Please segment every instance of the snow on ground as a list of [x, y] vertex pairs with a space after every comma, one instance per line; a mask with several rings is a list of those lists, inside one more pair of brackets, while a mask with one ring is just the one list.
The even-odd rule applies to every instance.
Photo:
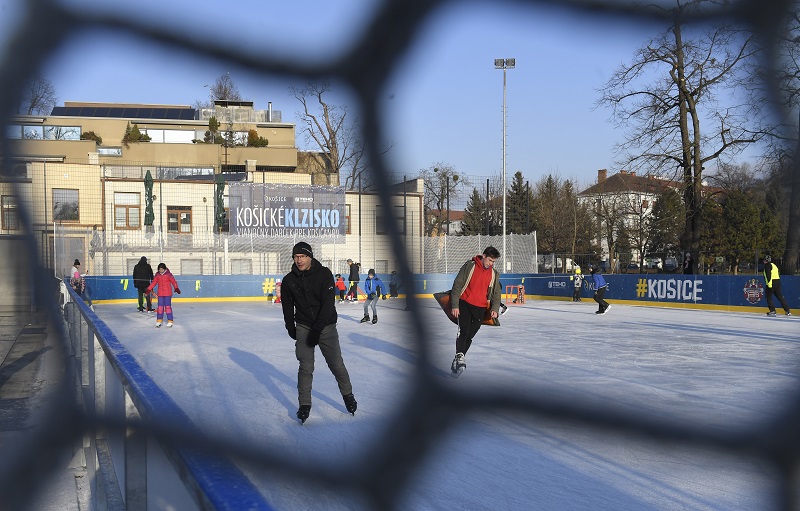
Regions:
[[[431, 377], [454, 392], [494, 391], [520, 395], [577, 396], [601, 410], [605, 406], [728, 432], [757, 426], [777, 416], [788, 395], [800, 387], [798, 376], [800, 318], [769, 318], [765, 315], [613, 305], [608, 314], [597, 317], [595, 302], [534, 301], [511, 306], [500, 327], [481, 327], [467, 356], [467, 371], [457, 380], [449, 375], [456, 331], [431, 298], [422, 299], [424, 328], [430, 333]], [[319, 353], [317, 357], [311, 417], [303, 427], [295, 419], [297, 365], [292, 341], [285, 332], [280, 305], [265, 303], [189, 303], [175, 300], [175, 327], [156, 329], [154, 316], [137, 313], [135, 304], [100, 304], [95, 309], [147, 371], [203, 430], [315, 465], [346, 469], [371, 452], [389, 424], [405, 420], [404, 401], [413, 388], [417, 356], [404, 299], [379, 301], [378, 324], [360, 324], [364, 305], [340, 304], [338, 325], [344, 357], [359, 405], [355, 417], [347, 414], [334, 380]], [[624, 510], [747, 510], [771, 508], [776, 477], [765, 463], [695, 446], [660, 443], [511, 412], [497, 413], [464, 413], [430, 456], [419, 465], [397, 508], [421, 510], [473, 509]], [[364, 504], [351, 494], [316, 489], [282, 475], [243, 467], [276, 509], [359, 509]]]

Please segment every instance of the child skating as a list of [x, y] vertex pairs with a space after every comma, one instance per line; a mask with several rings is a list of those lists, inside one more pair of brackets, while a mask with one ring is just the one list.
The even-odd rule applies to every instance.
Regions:
[[377, 302], [380, 296], [385, 295], [386, 289], [380, 278], [376, 277], [375, 270], [370, 268], [367, 279], [364, 282], [364, 290], [367, 295], [364, 307], [364, 316], [361, 321], [362, 324], [370, 321], [370, 317], [368, 312], [368, 308], [371, 304], [373, 313], [372, 322], [374, 325], [378, 321], [376, 309]]
[[346, 284], [341, 274], [335, 274], [336, 281], [335, 279], [335, 286], [339, 294], [339, 303], [343, 303], [345, 298]]
[[173, 325], [173, 312], [171, 303], [173, 294], [173, 287], [176, 294], [182, 294], [174, 277], [163, 262], [158, 265], [157, 271], [151, 284], [147, 289], [147, 293], [150, 293], [156, 286], [158, 299], [156, 312], [157, 316], [156, 328], [162, 327], [163, 317], [166, 312], [167, 318], [167, 327], [171, 328]]

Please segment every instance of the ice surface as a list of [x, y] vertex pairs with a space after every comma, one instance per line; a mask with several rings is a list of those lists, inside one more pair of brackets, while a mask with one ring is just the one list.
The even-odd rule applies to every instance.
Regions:
[[[315, 476], [295, 477], [292, 472], [241, 464], [276, 509], [367, 509], [364, 493], [349, 485], [400, 482], [404, 474], [411, 474], [396, 503], [396, 509], [442, 509], [653, 510], [660, 509], [717, 510], [771, 509], [778, 478], [766, 462], [693, 444], [659, 441], [625, 432], [589, 427], [522, 410], [469, 409], [470, 400], [495, 395], [501, 400], [542, 398], [589, 409], [600, 418], [606, 413], [629, 413], [646, 421], [698, 428], [724, 435], [760, 427], [777, 417], [800, 386], [798, 375], [800, 318], [769, 318], [764, 315], [614, 305], [606, 315], [596, 316], [594, 302], [531, 301], [510, 307], [500, 327], [482, 327], [466, 357], [467, 369], [457, 380], [449, 376], [456, 330], [431, 298], [420, 300], [423, 336], [418, 336], [404, 300], [379, 301], [378, 324], [360, 324], [364, 305], [339, 304], [339, 330], [344, 360], [350, 373], [359, 408], [354, 417], [347, 413], [335, 382], [318, 351], [311, 416], [303, 427], [295, 418], [297, 365], [293, 343], [285, 332], [280, 305], [265, 303], [190, 303], [174, 300], [175, 329], [156, 329], [154, 316], [137, 313], [135, 304], [97, 304], [96, 311], [154, 379], [204, 431], [318, 470], [331, 469], [342, 480], [327, 489], [314, 488]], [[429, 397], [436, 400], [423, 416], [444, 428], [444, 436], [412, 439], [392, 430], [418, 417], [408, 399], [423, 405]], [[430, 440], [429, 456], [413, 460], [413, 468], [404, 472], [403, 456]], [[419, 368], [418, 338], [426, 342], [429, 365]], [[464, 400], [465, 406], [450, 409], [453, 397]]]

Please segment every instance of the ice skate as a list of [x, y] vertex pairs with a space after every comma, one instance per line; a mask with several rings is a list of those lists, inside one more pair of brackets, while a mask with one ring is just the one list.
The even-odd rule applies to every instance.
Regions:
[[354, 415], [357, 409], [357, 402], [352, 393], [343, 396], [343, 398], [347, 411], [353, 415]]
[[161, 328], [162, 324], [161, 322], [157, 322], [156, 324], [156, 328]]
[[372, 323], [375, 324], [379, 321], [378, 320], [377, 315], [374, 315], [372, 319]]
[[457, 353], [451, 365], [451, 371], [453, 376], [457, 378], [463, 372], [466, 367], [464, 354], [460, 353]]
[[361, 320], [360, 323], [367, 323], [371, 320], [370, 319], [369, 315], [365, 315]]
[[787, 311], [786, 314], [786, 316], [792, 316], [792, 313], [789, 311]]
[[766, 313], [767, 316], [774, 317], [777, 315], [775, 311], [768, 311], [770, 312]]
[[300, 406], [296, 414], [297, 417], [301, 422], [302, 425], [307, 420], [310, 414], [311, 405], [300, 405]]
[[167, 324], [168, 329], [173, 327], [173, 323], [174, 322], [170, 321]]
[[505, 304], [501, 303], [500, 306], [500, 315], [504, 315], [506, 312], [508, 308]]

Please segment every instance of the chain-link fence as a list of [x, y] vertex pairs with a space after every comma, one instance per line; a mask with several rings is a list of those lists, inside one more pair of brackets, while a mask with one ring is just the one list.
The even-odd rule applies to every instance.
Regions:
[[[391, 182], [381, 150], [387, 119], [381, 109], [387, 78], [396, 71], [419, 26], [430, 21], [437, 9], [453, 2], [430, 0], [423, 1], [385, 0], [378, 5], [371, 20], [351, 53], [321, 63], [287, 59], [266, 53], [261, 59], [226, 43], [196, 37], [197, 27], [154, 25], [128, 16], [123, 12], [100, 15], [87, 8], [68, 8], [57, 2], [41, 0], [21, 3], [24, 14], [5, 54], [0, 75], [0, 113], [6, 125], [28, 80], [42, 63], [58, 49], [65, 38], [95, 27], [123, 31], [199, 55], [206, 54], [262, 73], [293, 74], [304, 79], [325, 79], [333, 76], [352, 86], [358, 94], [369, 158], [373, 164], [375, 192], [389, 217], [392, 201]], [[734, 440], [720, 430], [699, 428], [666, 429], [635, 414], [605, 416], [593, 409], [533, 396], [485, 395], [475, 401], [426, 379], [426, 371], [419, 370], [414, 406], [400, 406], [391, 430], [373, 446], [390, 467], [381, 481], [364, 472], [350, 474], [350, 489], [366, 493], [369, 500], [389, 508], [398, 506], [397, 499], [432, 445], [424, 439], [454, 425], [453, 420], [433, 423], [430, 417], [441, 418], [440, 409], [452, 411], [454, 401], [465, 410], [487, 408], [529, 412], [519, 417], [542, 417], [578, 423], [588, 429], [596, 428], [645, 436], [656, 442], [664, 440], [726, 449], [737, 455], [745, 450], [779, 469], [777, 508], [788, 510], [798, 509], [798, 495], [800, 408], [795, 398], [787, 396], [787, 411], [775, 420]], [[103, 421], [70, 408], [72, 376], [67, 370], [64, 381], [67, 386], [41, 426], [31, 430], [31, 438], [19, 443], [19, 449], [3, 453], [4, 470], [0, 477], [0, 502], [24, 505], [38, 489], [37, 482], [53, 469], [62, 449], [69, 449], [79, 434], [92, 432]], [[758, 30], [765, 41], [777, 41], [769, 34], [793, 13], [791, 3], [751, 1], [716, 3], [692, 21], [701, 24], [735, 21]], [[30, 272], [37, 307], [49, 315], [61, 338], [66, 339], [56, 294], [43, 276], [48, 258], [41, 247], [49, 247], [52, 232], [43, 235], [48, 239], [33, 239], [35, 220], [25, 206], [25, 180], [15, 180], [19, 222], [28, 236], [29, 253], [38, 253], [39, 266]], [[545, 5], [575, 16], [598, 16], [598, 23], [615, 16], [633, 25], [659, 20], [669, 25], [673, 13], [621, 2], [587, 2], [579, 1], [515, 2], [533, 7]], [[419, 250], [427, 258], [436, 254], [447, 272], [483, 248], [484, 243], [466, 239], [464, 246], [451, 238], [429, 240]], [[408, 302], [412, 313], [407, 334], [414, 342], [417, 363], [422, 367], [429, 365], [429, 338], [414, 299]], [[390, 226], [386, 235], [402, 281], [412, 283], [412, 264], [397, 226]], [[515, 265], [529, 257], [536, 258], [535, 245], [527, 241], [517, 246], [515, 236], [505, 255]], [[95, 257], [114, 257], [114, 251], [93, 249], [94, 233], [83, 238]], [[10, 157], [3, 160], [3, 174], [7, 177], [15, 175]], [[279, 470], [282, 462], [279, 456], [263, 461], [264, 465]], [[5, 261], [24, 268], [22, 250], [15, 261]], [[2, 155], [9, 155], [8, 142], [3, 138]], [[497, 2], [464, 3], [465, 7], [482, 3], [493, 7]]]

